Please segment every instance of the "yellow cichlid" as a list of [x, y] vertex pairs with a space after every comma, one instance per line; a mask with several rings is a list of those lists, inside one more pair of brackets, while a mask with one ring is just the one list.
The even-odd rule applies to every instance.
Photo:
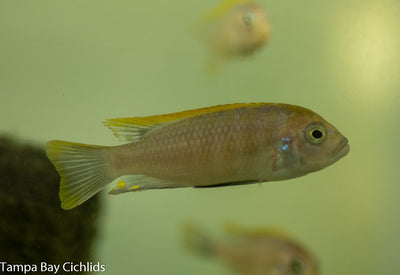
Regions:
[[219, 5], [205, 14], [205, 21], [203, 25], [201, 36], [206, 43], [211, 57], [209, 66], [211, 70], [224, 60], [228, 59], [235, 56], [247, 56], [264, 46], [270, 35], [271, 27], [266, 12], [262, 7], [250, 0], [223, 0]]
[[292, 238], [276, 229], [264, 228], [252, 228], [234, 227], [230, 226], [228, 234], [224, 240], [220, 240], [211, 237], [201, 230], [192, 225], [187, 225], [184, 229], [183, 233], [185, 244], [190, 250], [204, 256], [214, 257], [226, 263], [239, 274], [250, 275], [264, 274], [269, 275], [319, 275], [319, 268], [316, 258], [301, 244]]
[[317, 114], [305, 108], [293, 105], [273, 103], [238, 103], [198, 109], [163, 115], [114, 119], [107, 119], [104, 124], [110, 128], [116, 136], [130, 143], [112, 147], [82, 144], [55, 140], [47, 142], [46, 149], [47, 155], [56, 168], [61, 178], [60, 193], [61, 206], [65, 209], [74, 208], [94, 195], [114, 180], [121, 178], [110, 194], [119, 194], [125, 192], [167, 188], [216, 186], [221, 185], [282, 180], [298, 177], [327, 167], [347, 154], [349, 150], [347, 139], [334, 127]]

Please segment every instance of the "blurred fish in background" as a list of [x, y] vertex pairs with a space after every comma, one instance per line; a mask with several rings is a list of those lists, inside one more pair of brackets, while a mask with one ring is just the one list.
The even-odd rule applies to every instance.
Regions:
[[248, 56], [265, 45], [270, 35], [271, 27], [266, 12], [262, 7], [250, 0], [223, 0], [219, 5], [205, 13], [202, 23], [199, 28], [199, 36], [205, 43], [208, 50], [208, 55], [207, 70], [210, 72], [218, 71], [220, 64], [233, 57], [244, 56]]
[[316, 258], [301, 244], [287, 235], [285, 232], [272, 228], [248, 228], [240, 226], [236, 224], [227, 224], [225, 227], [225, 235], [223, 239], [219, 240], [210, 236], [206, 233], [192, 224], [188, 224], [183, 229], [183, 241], [187, 249], [204, 257], [214, 257], [224, 262], [239, 274], [252, 275], [315, 275], [319, 274], [319, 269]]

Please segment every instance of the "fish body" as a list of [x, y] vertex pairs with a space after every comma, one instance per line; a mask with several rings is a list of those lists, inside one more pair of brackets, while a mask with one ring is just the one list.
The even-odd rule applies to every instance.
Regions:
[[222, 61], [237, 56], [248, 56], [265, 45], [270, 35], [271, 27], [266, 12], [262, 7], [250, 0], [224, 0], [218, 6], [206, 13], [203, 34], [202, 36], [208, 46], [211, 58], [209, 59], [216, 64], [209, 64], [215, 66]]
[[349, 147], [346, 140], [338, 130], [317, 114], [305, 108], [287, 104], [265, 103], [237, 103], [157, 116], [116, 119], [108, 119], [105, 123], [118, 137], [130, 142], [121, 146], [109, 147], [71, 143], [63, 141], [49, 141], [46, 150], [49, 158], [53, 163], [61, 176], [60, 195], [63, 208], [69, 209], [78, 205], [88, 199], [115, 179], [129, 175], [121, 180], [110, 193], [117, 194], [125, 192], [164, 188], [214, 186], [232, 183], [243, 183], [282, 180], [301, 176], [321, 169], [333, 163], [348, 153]]
[[192, 226], [186, 226], [184, 233], [184, 240], [187, 247], [200, 255], [217, 258], [225, 263], [240, 274], [251, 275], [300, 275], [315, 275], [319, 274], [319, 270], [317, 261], [313, 255], [301, 244], [292, 238], [276, 229], [262, 228], [262, 232], [259, 228], [253, 229], [239, 229], [243, 232], [229, 232], [223, 240], [218, 240], [209, 236], [199, 229]]

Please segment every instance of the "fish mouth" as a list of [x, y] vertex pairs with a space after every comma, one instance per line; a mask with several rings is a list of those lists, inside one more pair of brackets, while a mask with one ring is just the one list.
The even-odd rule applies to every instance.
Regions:
[[335, 159], [339, 159], [343, 157], [349, 153], [350, 147], [346, 138], [343, 138], [343, 139], [338, 145], [333, 152], [333, 154], [332, 154]]

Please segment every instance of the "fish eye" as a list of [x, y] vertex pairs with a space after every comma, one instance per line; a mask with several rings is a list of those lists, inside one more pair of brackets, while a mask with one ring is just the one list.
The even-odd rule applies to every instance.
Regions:
[[302, 274], [304, 270], [304, 264], [301, 260], [295, 259], [291, 262], [291, 267], [292, 271], [296, 274]]
[[311, 123], [306, 127], [305, 134], [305, 138], [312, 144], [319, 144], [323, 142], [326, 138], [327, 129], [320, 123]]
[[246, 26], [250, 27], [252, 24], [254, 20], [254, 14], [250, 13], [248, 13], [243, 16], [243, 20]]
[[312, 136], [316, 139], [322, 138], [323, 134], [320, 130], [316, 129], [314, 130], [313, 130], [311, 134], [312, 134]]

